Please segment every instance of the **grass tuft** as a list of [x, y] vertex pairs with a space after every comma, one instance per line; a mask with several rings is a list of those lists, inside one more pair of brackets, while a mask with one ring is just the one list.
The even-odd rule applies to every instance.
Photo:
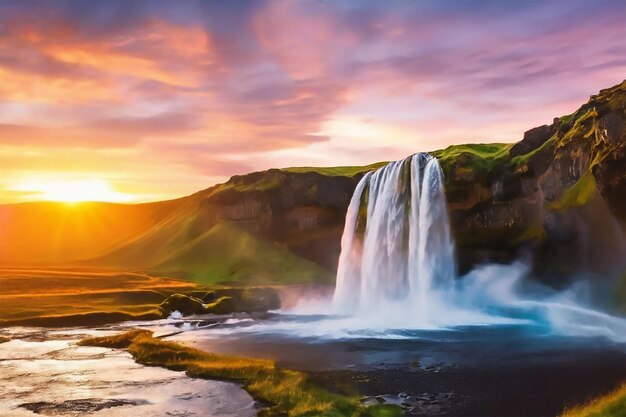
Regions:
[[358, 398], [345, 396], [330, 392], [310, 382], [307, 375], [302, 372], [278, 368], [272, 360], [246, 358], [214, 354], [172, 342], [165, 341], [152, 337], [152, 333], [144, 330], [134, 330], [115, 336], [85, 339], [80, 345], [127, 348], [137, 362], [149, 366], [158, 366], [177, 371], [185, 371], [190, 377], [234, 381], [240, 383], [256, 399], [270, 405], [260, 412], [259, 416], [269, 417], [278, 416], [301, 417], [310, 416], [345, 417], [397, 417], [402, 415], [401, 408], [390, 406], [375, 406], [366, 408], [361, 405]]
[[626, 382], [618, 388], [608, 394], [592, 400], [586, 404], [565, 410], [561, 415], [561, 417], [611, 417], [626, 416]]
[[134, 340], [140, 336], [151, 336], [152, 332], [145, 330], [136, 329], [120, 334], [111, 336], [84, 338], [78, 344], [81, 346], [92, 346], [114, 348], [120, 349], [127, 348], [132, 344]]

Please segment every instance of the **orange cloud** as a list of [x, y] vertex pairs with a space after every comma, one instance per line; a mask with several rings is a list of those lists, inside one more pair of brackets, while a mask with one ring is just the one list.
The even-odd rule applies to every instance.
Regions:
[[115, 85], [106, 79], [81, 79], [50, 76], [43, 74], [29, 74], [0, 67], [0, 99], [4, 100], [24, 102], [45, 102], [65, 104], [100, 101], [118, 102], [121, 97]]

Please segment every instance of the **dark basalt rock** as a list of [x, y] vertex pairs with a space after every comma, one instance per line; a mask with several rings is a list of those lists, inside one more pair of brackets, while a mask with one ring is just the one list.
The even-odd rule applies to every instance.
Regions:
[[[500, 164], [472, 164], [475, 180], [469, 182], [455, 174], [455, 170], [463, 170], [468, 164], [468, 157], [462, 154], [453, 160], [443, 162], [450, 167], [445, 178], [453, 231], [456, 239], [460, 270], [464, 272], [483, 262], [509, 262], [521, 256], [533, 259], [536, 277], [555, 286], [565, 286], [574, 278], [583, 274], [597, 279], [610, 281], [626, 268], [626, 242], [626, 81], [619, 85], [600, 92], [573, 114], [554, 121], [551, 126], [541, 126], [526, 132], [522, 141], [512, 146], [507, 155], [500, 157]], [[458, 192], [458, 188], [480, 190], [480, 194], [463, 194]]]
[[196, 314], [205, 314], [206, 312], [205, 304], [198, 298], [181, 294], [174, 294], [170, 296], [159, 305], [159, 309], [162, 311], [165, 318], [175, 311], [179, 312], [184, 316]]
[[33, 412], [33, 413], [52, 416], [59, 415], [65, 415], [80, 416], [87, 413], [91, 413], [110, 408], [116, 407], [146, 404], [148, 402], [142, 401], [119, 399], [108, 399], [90, 398], [88, 399], [69, 400], [62, 402], [38, 402], [22, 404], [18, 406]]
[[554, 124], [550, 126], [546, 125], [537, 127], [525, 132], [523, 139], [512, 147], [510, 151], [511, 158], [513, 157], [526, 154], [538, 148], [546, 142], [554, 133], [556, 127]]

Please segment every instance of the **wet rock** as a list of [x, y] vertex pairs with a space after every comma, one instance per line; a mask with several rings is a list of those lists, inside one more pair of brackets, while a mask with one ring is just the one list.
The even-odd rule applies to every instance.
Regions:
[[124, 406], [144, 404], [146, 402], [122, 399], [106, 399], [91, 398], [85, 399], [68, 400], [63, 402], [37, 402], [21, 404], [18, 406], [38, 414], [53, 416], [60, 415], [64, 415], [79, 416], [88, 413], [96, 412], [105, 409]]
[[378, 399], [374, 397], [367, 397], [361, 401], [361, 404], [365, 407], [367, 407], [379, 405], [381, 404], [381, 401]]
[[181, 294], [173, 294], [161, 303], [159, 307], [165, 318], [176, 311], [182, 314], [183, 316], [197, 314], [202, 314], [206, 313], [206, 309], [204, 303], [198, 298]]

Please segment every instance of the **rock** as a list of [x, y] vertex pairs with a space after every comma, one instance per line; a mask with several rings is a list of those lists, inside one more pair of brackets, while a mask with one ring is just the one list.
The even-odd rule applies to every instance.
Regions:
[[238, 311], [236, 307], [237, 307], [235, 301], [230, 297], [221, 297], [214, 302], [205, 305], [205, 312], [215, 314], [229, 314]]
[[538, 148], [542, 145], [553, 135], [557, 119], [556, 119], [552, 126], [545, 125], [537, 127], [525, 132], [522, 140], [513, 146], [510, 151], [511, 158], [512, 157], [526, 154]]
[[[274, 309], [277, 309], [281, 307], [280, 299], [276, 291], [270, 288], [231, 288], [215, 290], [204, 293], [201, 299], [191, 295], [175, 294], [170, 296], [161, 303], [159, 307], [164, 317], [174, 316], [174, 318], [196, 314], [228, 314], [238, 312], [244, 312], [248, 313], [257, 312], [263, 312]], [[196, 295], [201, 295], [195, 292]]]
[[361, 401], [361, 405], [365, 407], [368, 407], [380, 405], [380, 401], [377, 398], [373, 397], [367, 397]]
[[164, 317], [167, 317], [176, 311], [185, 316], [197, 314], [204, 314], [206, 311], [203, 301], [195, 297], [179, 294], [174, 294], [170, 296], [159, 305], [159, 308], [162, 312]]
[[[493, 262], [508, 263], [524, 255], [533, 260], [534, 276], [555, 287], [565, 287], [577, 276], [584, 274], [593, 279], [613, 282], [626, 267], [626, 179], [626, 82], [602, 91], [574, 113], [555, 120], [551, 126], [541, 126], [526, 132], [522, 141], [512, 146], [507, 154], [485, 157], [467, 152], [438, 151], [445, 174], [445, 187], [450, 209], [451, 225], [456, 242], [460, 273], [464, 273], [480, 263]], [[472, 171], [471, 178], [458, 172]]]

